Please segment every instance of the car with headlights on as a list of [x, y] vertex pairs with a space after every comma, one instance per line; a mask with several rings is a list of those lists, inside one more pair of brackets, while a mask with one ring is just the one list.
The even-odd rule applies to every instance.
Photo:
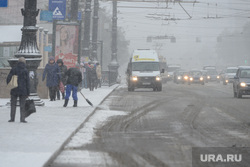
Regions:
[[176, 73], [176, 78], [175, 83], [177, 84], [182, 83], [183, 84], [188, 82], [189, 74], [189, 72], [185, 71], [178, 71], [177, 75]]
[[192, 70], [189, 72], [189, 76], [188, 83], [189, 85], [193, 83], [196, 83], [204, 85], [205, 83], [204, 78], [201, 71], [199, 70]]
[[181, 66], [177, 64], [178, 65], [173, 64], [169, 64], [171, 65], [168, 65], [167, 69], [168, 75], [168, 79], [169, 81], [174, 80], [174, 74], [175, 72], [180, 70], [181, 68]]
[[219, 84], [220, 80], [220, 76], [217, 71], [216, 69], [207, 69], [207, 81], [210, 82], [218, 82]]
[[224, 85], [228, 85], [226, 84], [231, 83], [234, 81], [234, 76], [235, 76], [238, 69], [238, 67], [227, 67], [227, 68], [224, 75], [223, 76], [222, 80]]
[[204, 78], [204, 82], [207, 83], [208, 83], [208, 81], [207, 76], [208, 78], [207, 70], [201, 70], [203, 78]]
[[236, 73], [236, 76], [234, 78], [233, 85], [233, 89], [234, 97], [241, 98], [242, 98], [242, 95], [250, 95], [250, 66], [242, 66], [240, 67], [239, 67]]

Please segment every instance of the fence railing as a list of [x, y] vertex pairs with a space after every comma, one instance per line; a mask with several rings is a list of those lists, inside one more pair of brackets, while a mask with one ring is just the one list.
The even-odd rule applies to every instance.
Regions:
[[111, 86], [117, 83], [117, 73], [113, 71], [102, 71], [102, 85], [105, 86]]

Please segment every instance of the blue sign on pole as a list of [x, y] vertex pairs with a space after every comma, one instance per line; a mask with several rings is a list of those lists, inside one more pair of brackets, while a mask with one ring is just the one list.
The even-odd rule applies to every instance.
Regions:
[[[78, 19], [77, 17], [78, 20], [82, 20], [82, 12], [80, 11], [78, 11]], [[69, 12], [68, 14], [68, 18], [71, 18], [71, 14]]]
[[53, 19], [53, 15], [52, 11], [45, 10], [41, 10], [40, 15], [40, 20], [43, 21], [52, 21]]
[[66, 0], [49, 0], [49, 11], [52, 11], [53, 15], [53, 19], [58, 20], [63, 20], [65, 19], [66, 9]]
[[52, 47], [50, 46], [45, 46], [44, 49], [44, 51], [52, 52]]
[[8, 5], [8, 0], [0, 0], [0, 7], [7, 7]]

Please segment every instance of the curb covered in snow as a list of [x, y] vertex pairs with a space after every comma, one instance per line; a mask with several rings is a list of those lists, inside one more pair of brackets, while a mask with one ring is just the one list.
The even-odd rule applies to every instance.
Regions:
[[74, 135], [82, 128], [83, 128], [86, 122], [88, 122], [91, 117], [95, 114], [97, 109], [99, 105], [103, 103], [108, 96], [114, 91], [116, 90], [116, 88], [120, 85], [115, 85], [114, 89], [106, 95], [100, 103], [96, 106], [95, 107], [94, 109], [83, 122], [83, 123], [80, 124], [71, 134], [63, 143], [60, 147], [48, 160], [43, 166], [44, 167], [46, 167], [52, 163], [53, 161], [60, 153], [69, 142]]

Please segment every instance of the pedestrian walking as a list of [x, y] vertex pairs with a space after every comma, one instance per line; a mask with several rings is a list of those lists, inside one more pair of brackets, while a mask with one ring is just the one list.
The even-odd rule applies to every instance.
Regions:
[[90, 91], [93, 91], [95, 86], [95, 83], [97, 79], [96, 69], [93, 63], [90, 63], [90, 67], [88, 68], [87, 69], [87, 74], [88, 84]]
[[96, 90], [97, 88], [97, 87], [101, 87], [101, 81], [102, 73], [101, 66], [97, 61], [96, 66], [96, 70], [97, 78], [96, 85]]
[[83, 80], [84, 84], [84, 88], [87, 89], [88, 87], [88, 82], [87, 75], [87, 71], [89, 67], [89, 64], [86, 62], [84, 62], [84, 76]]
[[28, 123], [27, 122], [25, 119], [25, 102], [30, 93], [30, 86], [29, 73], [26, 67], [26, 61], [24, 57], [20, 57], [18, 61], [17, 66], [11, 69], [10, 73], [8, 75], [6, 80], [7, 84], [10, 82], [13, 75], [17, 75], [18, 79], [17, 78], [18, 87], [11, 89], [10, 93], [11, 97], [11, 107], [10, 120], [7, 122], [13, 122], [15, 121], [16, 107], [17, 103], [17, 99], [19, 96], [20, 110], [20, 122], [24, 123]]
[[82, 79], [81, 86], [82, 89], [85, 88], [84, 81], [85, 77], [84, 79], [84, 72], [85, 70], [84, 65], [82, 62], [80, 65], [80, 71], [82, 75]]
[[48, 64], [46, 64], [43, 74], [43, 76], [42, 80], [43, 82], [46, 76], [46, 85], [49, 89], [50, 102], [51, 101], [55, 101], [56, 95], [56, 93], [58, 89], [59, 81], [61, 77], [60, 74], [60, 70], [58, 66], [55, 62], [55, 61], [54, 57], [50, 57], [49, 60]]
[[77, 103], [78, 99], [77, 94], [78, 86], [82, 81], [82, 75], [80, 71], [80, 66], [78, 63], [75, 68], [72, 68], [68, 69], [66, 73], [64, 74], [67, 76], [66, 89], [65, 103], [64, 103], [63, 107], [67, 107], [69, 99], [71, 92], [72, 90], [72, 95], [74, 102], [74, 103], [73, 107], [77, 107]]
[[[58, 59], [57, 62], [57, 63], [59, 67], [59, 72], [61, 76], [61, 78], [59, 82], [59, 85], [61, 81], [63, 85], [60, 85], [64, 87], [66, 84], [67, 79], [65, 74], [67, 70], [67, 66], [65, 66], [62, 59]], [[60, 91], [62, 95], [62, 99], [66, 98], [65, 97], [65, 91], [61, 92], [60, 88], [57, 92], [57, 100], [60, 100]]]

